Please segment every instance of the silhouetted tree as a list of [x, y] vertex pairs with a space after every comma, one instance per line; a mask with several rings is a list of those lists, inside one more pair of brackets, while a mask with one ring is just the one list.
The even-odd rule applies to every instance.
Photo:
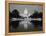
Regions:
[[[20, 16], [19, 15], [19, 11], [16, 9], [15, 9], [10, 13], [9, 11], [9, 17], [10, 19], [15, 18], [19, 18]], [[16, 29], [19, 25], [19, 21], [11, 21], [11, 19], [9, 24], [11, 24], [12, 28], [15, 29]], [[13, 31], [14, 31], [14, 30], [13, 29]], [[15, 31], [16, 31], [17, 30], [15, 30]]]

